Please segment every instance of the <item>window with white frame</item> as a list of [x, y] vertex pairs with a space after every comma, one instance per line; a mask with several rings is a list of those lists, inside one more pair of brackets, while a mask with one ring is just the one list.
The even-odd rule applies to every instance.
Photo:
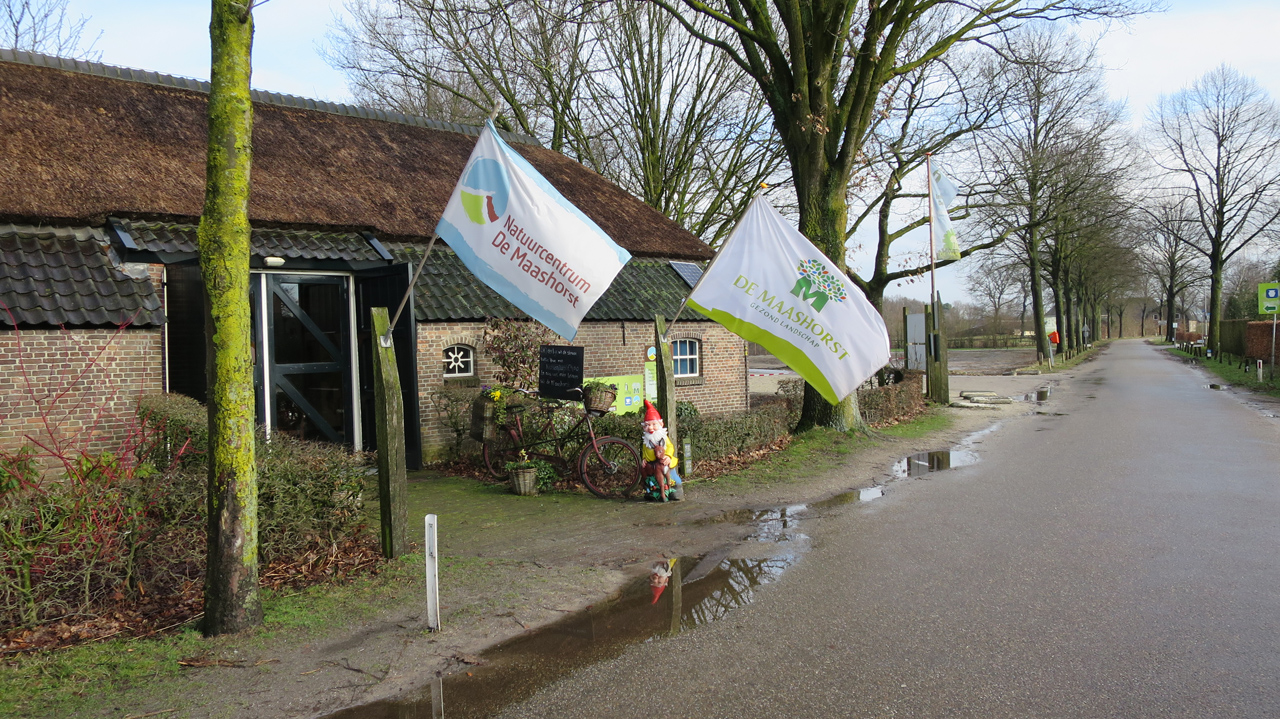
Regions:
[[443, 377], [446, 379], [475, 377], [474, 348], [464, 344], [456, 344], [445, 348], [443, 352], [444, 368]]
[[698, 376], [700, 372], [699, 357], [700, 344], [698, 340], [685, 339], [683, 340], [673, 340], [672, 345], [672, 358], [675, 378]]

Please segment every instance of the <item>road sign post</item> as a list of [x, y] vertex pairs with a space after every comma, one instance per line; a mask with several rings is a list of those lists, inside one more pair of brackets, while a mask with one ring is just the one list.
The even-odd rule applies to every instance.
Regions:
[[1259, 308], [1259, 314], [1270, 314], [1273, 319], [1271, 350], [1271, 358], [1270, 379], [1274, 382], [1275, 376], [1276, 342], [1277, 315], [1280, 315], [1280, 283], [1260, 283], [1258, 288]]

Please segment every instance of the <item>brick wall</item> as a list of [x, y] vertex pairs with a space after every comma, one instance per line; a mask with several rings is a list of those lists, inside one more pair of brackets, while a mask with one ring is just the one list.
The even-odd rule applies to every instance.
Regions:
[[98, 452], [117, 449], [132, 426], [136, 399], [140, 394], [162, 390], [161, 331], [157, 329], [0, 330], [0, 449], [13, 450], [25, 443], [28, 436], [43, 444], [55, 443], [72, 451]]
[[[701, 377], [677, 380], [677, 400], [694, 402], [703, 415], [713, 416], [742, 411], [746, 409], [746, 362], [744, 341], [717, 324], [706, 322], [682, 322], [672, 330], [671, 339], [698, 339], [701, 343]], [[442, 353], [444, 348], [456, 344], [466, 344], [476, 349], [478, 384], [494, 384], [494, 364], [478, 351], [483, 333], [483, 322], [459, 322], [455, 323], [419, 323], [418, 331], [419, 394], [424, 456], [438, 455], [452, 440], [452, 435], [440, 418], [434, 394], [444, 386]], [[584, 375], [594, 377], [642, 374], [648, 348], [654, 344], [654, 324], [643, 322], [583, 322], [573, 345], [584, 347]]]

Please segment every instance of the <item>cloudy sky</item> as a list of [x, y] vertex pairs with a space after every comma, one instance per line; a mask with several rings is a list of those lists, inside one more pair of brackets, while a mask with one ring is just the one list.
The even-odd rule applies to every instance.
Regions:
[[[1138, 18], [1125, 26], [1115, 26], [1101, 39], [1100, 48], [1112, 96], [1127, 100], [1135, 125], [1161, 93], [1172, 93], [1219, 64], [1227, 63], [1258, 80], [1274, 97], [1280, 97], [1280, 44], [1275, 41], [1275, 30], [1280, 27], [1280, 4], [1274, 0], [1166, 0], [1167, 11]], [[102, 62], [203, 79], [208, 77], [208, 0], [69, 0], [71, 15], [89, 17], [86, 37], [99, 36], [95, 49], [102, 51]], [[320, 53], [336, 17], [344, 13], [342, 0], [271, 0], [256, 10], [253, 85], [257, 88], [333, 101], [350, 101], [343, 75], [327, 65]], [[952, 267], [939, 273], [939, 286], [946, 299], [963, 295], [962, 269]], [[927, 284], [919, 284], [890, 291], [927, 297]], [[1086, 27], [1084, 33], [1097, 32], [1097, 27]]]

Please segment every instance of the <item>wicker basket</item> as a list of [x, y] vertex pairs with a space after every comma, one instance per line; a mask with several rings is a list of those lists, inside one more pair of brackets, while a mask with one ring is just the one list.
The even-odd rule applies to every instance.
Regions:
[[537, 471], [535, 468], [511, 469], [509, 480], [511, 485], [512, 491], [518, 495], [525, 496], [533, 496], [538, 494], [537, 485]]
[[612, 389], [594, 389], [587, 393], [585, 401], [586, 409], [598, 412], [608, 412], [613, 406], [617, 395], [617, 391]]

